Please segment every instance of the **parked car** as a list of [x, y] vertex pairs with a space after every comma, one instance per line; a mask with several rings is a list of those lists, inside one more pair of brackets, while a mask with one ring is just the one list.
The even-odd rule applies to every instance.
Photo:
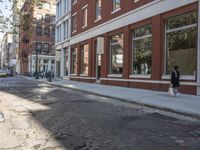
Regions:
[[0, 78], [3, 77], [7, 77], [7, 75], [4, 70], [0, 70]]
[[1, 72], [6, 74], [8, 76], [13, 76], [13, 72], [10, 70], [1, 70]]

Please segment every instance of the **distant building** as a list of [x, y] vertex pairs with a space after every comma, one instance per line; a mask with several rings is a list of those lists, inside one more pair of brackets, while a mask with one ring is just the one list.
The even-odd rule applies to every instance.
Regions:
[[56, 56], [56, 77], [60, 78], [69, 77], [70, 71], [70, 47], [71, 29], [71, 10], [72, 0], [58, 0], [56, 6], [56, 42], [55, 40]]
[[20, 65], [18, 53], [19, 45], [19, 29], [18, 24], [19, 26], [19, 21], [20, 15], [19, 17], [19, 12], [21, 9], [24, 3], [24, 1], [22, 0], [15, 0], [13, 3], [12, 7], [13, 21], [16, 24], [13, 27], [13, 35], [12, 44], [10, 50], [10, 57], [11, 55], [10, 60], [12, 67], [13, 65], [13, 70], [18, 73], [20, 73]]
[[1, 65], [2, 69], [11, 69], [9, 58], [10, 58], [10, 54], [9, 52], [12, 42], [12, 33], [8, 32], [3, 36], [3, 38], [1, 42], [1, 56], [2, 54], [1, 59], [2, 59], [1, 61]]
[[[70, 40], [70, 79], [85, 82], [95, 82], [107, 85], [112, 85], [128, 87], [163, 91], [167, 91], [170, 83], [170, 73], [175, 65], [179, 66], [181, 74], [181, 82], [180, 91], [184, 93], [200, 95], [200, 29], [198, 31], [200, 11], [199, 12], [200, 2], [197, 0], [72, 0], [71, 23], [72, 34]], [[63, 30], [58, 27], [57, 31], [58, 41]], [[60, 42], [64, 41], [61, 38]]]
[[[45, 0], [33, 6], [33, 11], [31, 11], [31, 6], [28, 1], [25, 2], [21, 10], [25, 15], [25, 17], [29, 17], [33, 19], [29, 22], [24, 23], [20, 21], [21, 25], [20, 24], [19, 45], [19, 54], [20, 68], [20, 72], [21, 74], [25, 74], [34, 75], [37, 66], [38, 71], [40, 72], [44, 71], [45, 72], [51, 71], [54, 72], [55, 70], [55, 45], [54, 47], [55, 39], [55, 16], [56, 4], [55, 0]], [[36, 61], [37, 59], [38, 57], [38, 61]]]
[[[0, 48], [0, 69], [1, 71], [2, 67], [1, 63], [2, 64], [1, 60], [2, 62], [2, 55], [1, 46]], [[1, 40], [0, 42], [1, 44]]]

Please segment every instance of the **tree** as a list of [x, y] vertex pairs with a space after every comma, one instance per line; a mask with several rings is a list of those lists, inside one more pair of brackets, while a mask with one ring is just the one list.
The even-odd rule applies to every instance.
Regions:
[[[28, 31], [30, 27], [29, 21], [30, 23], [33, 16], [32, 15], [34, 10], [34, 6], [40, 4], [42, 0], [20, 0], [25, 4], [23, 5], [27, 5], [29, 9], [26, 10], [28, 11], [21, 11], [21, 9], [16, 8], [15, 13], [16, 14], [12, 14], [8, 17], [2, 15], [2, 8], [0, 8], [0, 32], [4, 32], [3, 33], [8, 31], [14, 33], [14, 34], [18, 34], [18, 31], [16, 31], [16, 27], [19, 28], [20, 26], [21, 25], [24, 31]], [[20, 1], [18, 0], [9, 0], [9, 4], [12, 5], [14, 5], [18, 3]], [[18, 19], [16, 19], [15, 16], [17, 16], [20, 18]], [[3, 0], [0, 0], [0, 3], [3, 3]], [[5, 6], [5, 9], [8, 9], [8, 6]], [[19, 21], [20, 19], [20, 24], [19, 25]]]

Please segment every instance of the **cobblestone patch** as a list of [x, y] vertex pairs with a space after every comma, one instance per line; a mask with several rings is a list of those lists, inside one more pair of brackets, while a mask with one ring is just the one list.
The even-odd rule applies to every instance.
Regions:
[[[50, 86], [43, 83], [41, 84], [32, 81], [28, 81], [21, 78], [12, 78], [11, 81], [7, 79], [1, 82], [0, 85], [4, 90], [0, 92], [0, 109], [4, 112], [5, 118], [4, 122], [0, 122], [0, 135], [4, 135], [3, 140], [0, 140], [0, 149], [15, 150], [148, 150], [200, 150], [200, 123], [196, 120], [189, 120], [183, 117], [180, 120], [179, 116], [174, 115], [170, 115], [164, 112], [114, 100], [92, 95], [61, 88]], [[5, 89], [4, 85], [8, 86]]]

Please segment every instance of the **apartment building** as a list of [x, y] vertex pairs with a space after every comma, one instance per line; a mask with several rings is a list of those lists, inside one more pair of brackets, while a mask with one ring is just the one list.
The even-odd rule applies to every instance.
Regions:
[[175, 65], [179, 65], [181, 76], [181, 81], [180, 92], [189, 94], [200, 95], [200, 52], [199, 41], [200, 31], [198, 30], [199, 14], [199, 2], [195, 0], [111, 0], [72, 0], [72, 33], [70, 41], [70, 64], [70, 79], [83, 82], [97, 82], [102, 84], [154, 90], [167, 91], [170, 83], [170, 73]]
[[[21, 74], [25, 74], [34, 75], [36, 71], [37, 72], [50, 72], [48, 71], [54, 72], [55, 70], [55, 19], [56, 1], [54, 0], [45, 0], [35, 4], [32, 9], [32, 5], [29, 4], [29, 1], [26, 1], [23, 6], [21, 10], [24, 15], [25, 20], [21, 21], [19, 38], [20, 39], [19, 44], [19, 52], [20, 68], [20, 72]], [[31, 20], [27, 23], [26, 21], [26, 18], [31, 18], [27, 20]]]
[[56, 42], [55, 40], [56, 55], [55, 60], [56, 58], [56, 77], [61, 78], [68, 77], [70, 72], [69, 73], [70, 69], [70, 46], [71, 28], [71, 9], [72, 1], [70, 0], [58, 0], [56, 6]]

